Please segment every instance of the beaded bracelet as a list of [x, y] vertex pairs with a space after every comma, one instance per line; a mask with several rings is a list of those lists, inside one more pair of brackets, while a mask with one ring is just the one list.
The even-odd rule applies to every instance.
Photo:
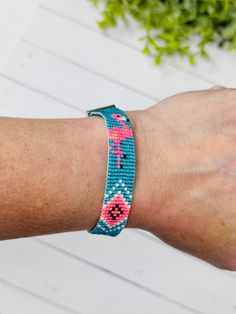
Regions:
[[123, 229], [127, 222], [132, 200], [135, 175], [135, 147], [133, 129], [130, 121], [124, 111], [123, 111], [114, 105], [87, 111], [88, 116], [100, 116], [105, 120], [108, 142], [108, 159], [105, 191], [101, 213], [98, 221], [95, 227], [87, 232], [94, 234], [99, 234], [111, 236], [117, 236]]

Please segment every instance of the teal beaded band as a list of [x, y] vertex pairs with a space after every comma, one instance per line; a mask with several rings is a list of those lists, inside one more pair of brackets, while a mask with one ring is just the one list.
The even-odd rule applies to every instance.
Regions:
[[135, 147], [133, 129], [130, 121], [125, 112], [113, 105], [88, 111], [88, 116], [100, 116], [105, 120], [108, 142], [108, 160], [106, 182], [105, 193], [100, 217], [96, 225], [89, 233], [106, 235], [111, 236], [115, 236], [119, 234], [125, 226], [127, 222], [132, 200], [135, 176]]

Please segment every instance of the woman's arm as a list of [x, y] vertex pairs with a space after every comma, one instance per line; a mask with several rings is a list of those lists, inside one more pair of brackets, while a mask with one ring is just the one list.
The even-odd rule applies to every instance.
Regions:
[[[132, 204], [127, 226], [141, 228], [149, 231], [171, 245], [222, 268], [236, 270], [236, 108], [236, 90], [219, 88], [203, 91], [183, 93], [166, 99], [146, 110], [126, 112], [133, 125], [136, 147], [137, 170]], [[6, 239], [60, 232], [91, 229], [96, 223], [100, 214], [104, 194], [107, 163], [107, 141], [104, 120], [98, 116], [92, 118], [47, 120], [0, 118], [0, 239]]]

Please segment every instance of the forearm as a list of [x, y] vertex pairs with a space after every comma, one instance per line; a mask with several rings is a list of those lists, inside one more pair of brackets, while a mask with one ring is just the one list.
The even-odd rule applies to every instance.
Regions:
[[[235, 139], [236, 129], [235, 90], [220, 89], [216, 90], [183, 93], [166, 99], [146, 110], [126, 112], [134, 129], [136, 160], [136, 174], [131, 209], [126, 227], [135, 227], [147, 230], [173, 246], [223, 268], [236, 270], [236, 248], [235, 179]], [[88, 230], [94, 227], [100, 215], [105, 188], [107, 165], [107, 138], [104, 120], [99, 117], [80, 119], [68, 119], [46, 120], [0, 118], [0, 239], [5, 239], [69, 231]]]
[[105, 184], [107, 156], [107, 143], [105, 126], [102, 118], [67, 119], [44, 120], [28, 119], [0, 118], [0, 239], [5, 239], [76, 230], [87, 230], [94, 226], [100, 214]]

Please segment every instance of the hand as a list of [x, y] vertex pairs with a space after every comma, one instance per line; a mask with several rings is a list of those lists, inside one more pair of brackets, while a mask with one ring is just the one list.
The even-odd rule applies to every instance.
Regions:
[[137, 156], [137, 171], [133, 202], [128, 226], [141, 228], [151, 232], [167, 243], [177, 248], [200, 258], [220, 268], [231, 270], [236, 270], [236, 89], [215, 88], [209, 90], [189, 92], [170, 97], [143, 111], [127, 112], [134, 124]]

